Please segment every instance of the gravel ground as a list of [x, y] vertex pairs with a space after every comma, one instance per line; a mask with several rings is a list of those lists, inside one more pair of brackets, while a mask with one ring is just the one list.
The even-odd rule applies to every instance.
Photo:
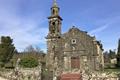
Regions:
[[8, 80], [6, 79], [5, 79], [1, 77], [0, 76], [0, 80]]

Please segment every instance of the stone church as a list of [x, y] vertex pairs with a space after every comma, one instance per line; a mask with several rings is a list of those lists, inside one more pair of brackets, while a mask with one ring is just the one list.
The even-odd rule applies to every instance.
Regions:
[[47, 40], [47, 55], [46, 64], [48, 68], [52, 71], [53, 71], [53, 74], [57, 76], [64, 73], [71, 72], [69, 73], [75, 72], [79, 72], [85, 70], [89, 70], [94, 71], [101, 70], [104, 66], [103, 51], [102, 45], [99, 40], [98, 42], [95, 37], [91, 36], [86, 32], [79, 29], [74, 26], [68, 30], [69, 31], [65, 33], [61, 33], [62, 24], [62, 20], [63, 20], [59, 14], [60, 9], [57, 4], [55, 0], [54, 1], [53, 6], [51, 8], [51, 14], [48, 18], [49, 22], [49, 32], [46, 38]]

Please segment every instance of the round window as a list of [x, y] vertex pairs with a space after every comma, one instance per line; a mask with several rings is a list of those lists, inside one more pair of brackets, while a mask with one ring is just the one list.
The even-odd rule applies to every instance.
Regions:
[[76, 44], [76, 39], [72, 39], [72, 44]]

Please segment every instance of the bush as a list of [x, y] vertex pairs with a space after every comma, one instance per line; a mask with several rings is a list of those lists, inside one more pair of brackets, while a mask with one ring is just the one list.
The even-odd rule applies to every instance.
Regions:
[[39, 63], [38, 60], [32, 57], [28, 57], [21, 59], [20, 64], [22, 67], [27, 68], [32, 68], [37, 67]]

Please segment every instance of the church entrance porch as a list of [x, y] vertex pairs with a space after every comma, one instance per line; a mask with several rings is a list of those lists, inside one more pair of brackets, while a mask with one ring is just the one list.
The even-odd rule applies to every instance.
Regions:
[[68, 73], [66, 74], [62, 74], [60, 80], [82, 80], [82, 78], [81, 74], [73, 73]]

